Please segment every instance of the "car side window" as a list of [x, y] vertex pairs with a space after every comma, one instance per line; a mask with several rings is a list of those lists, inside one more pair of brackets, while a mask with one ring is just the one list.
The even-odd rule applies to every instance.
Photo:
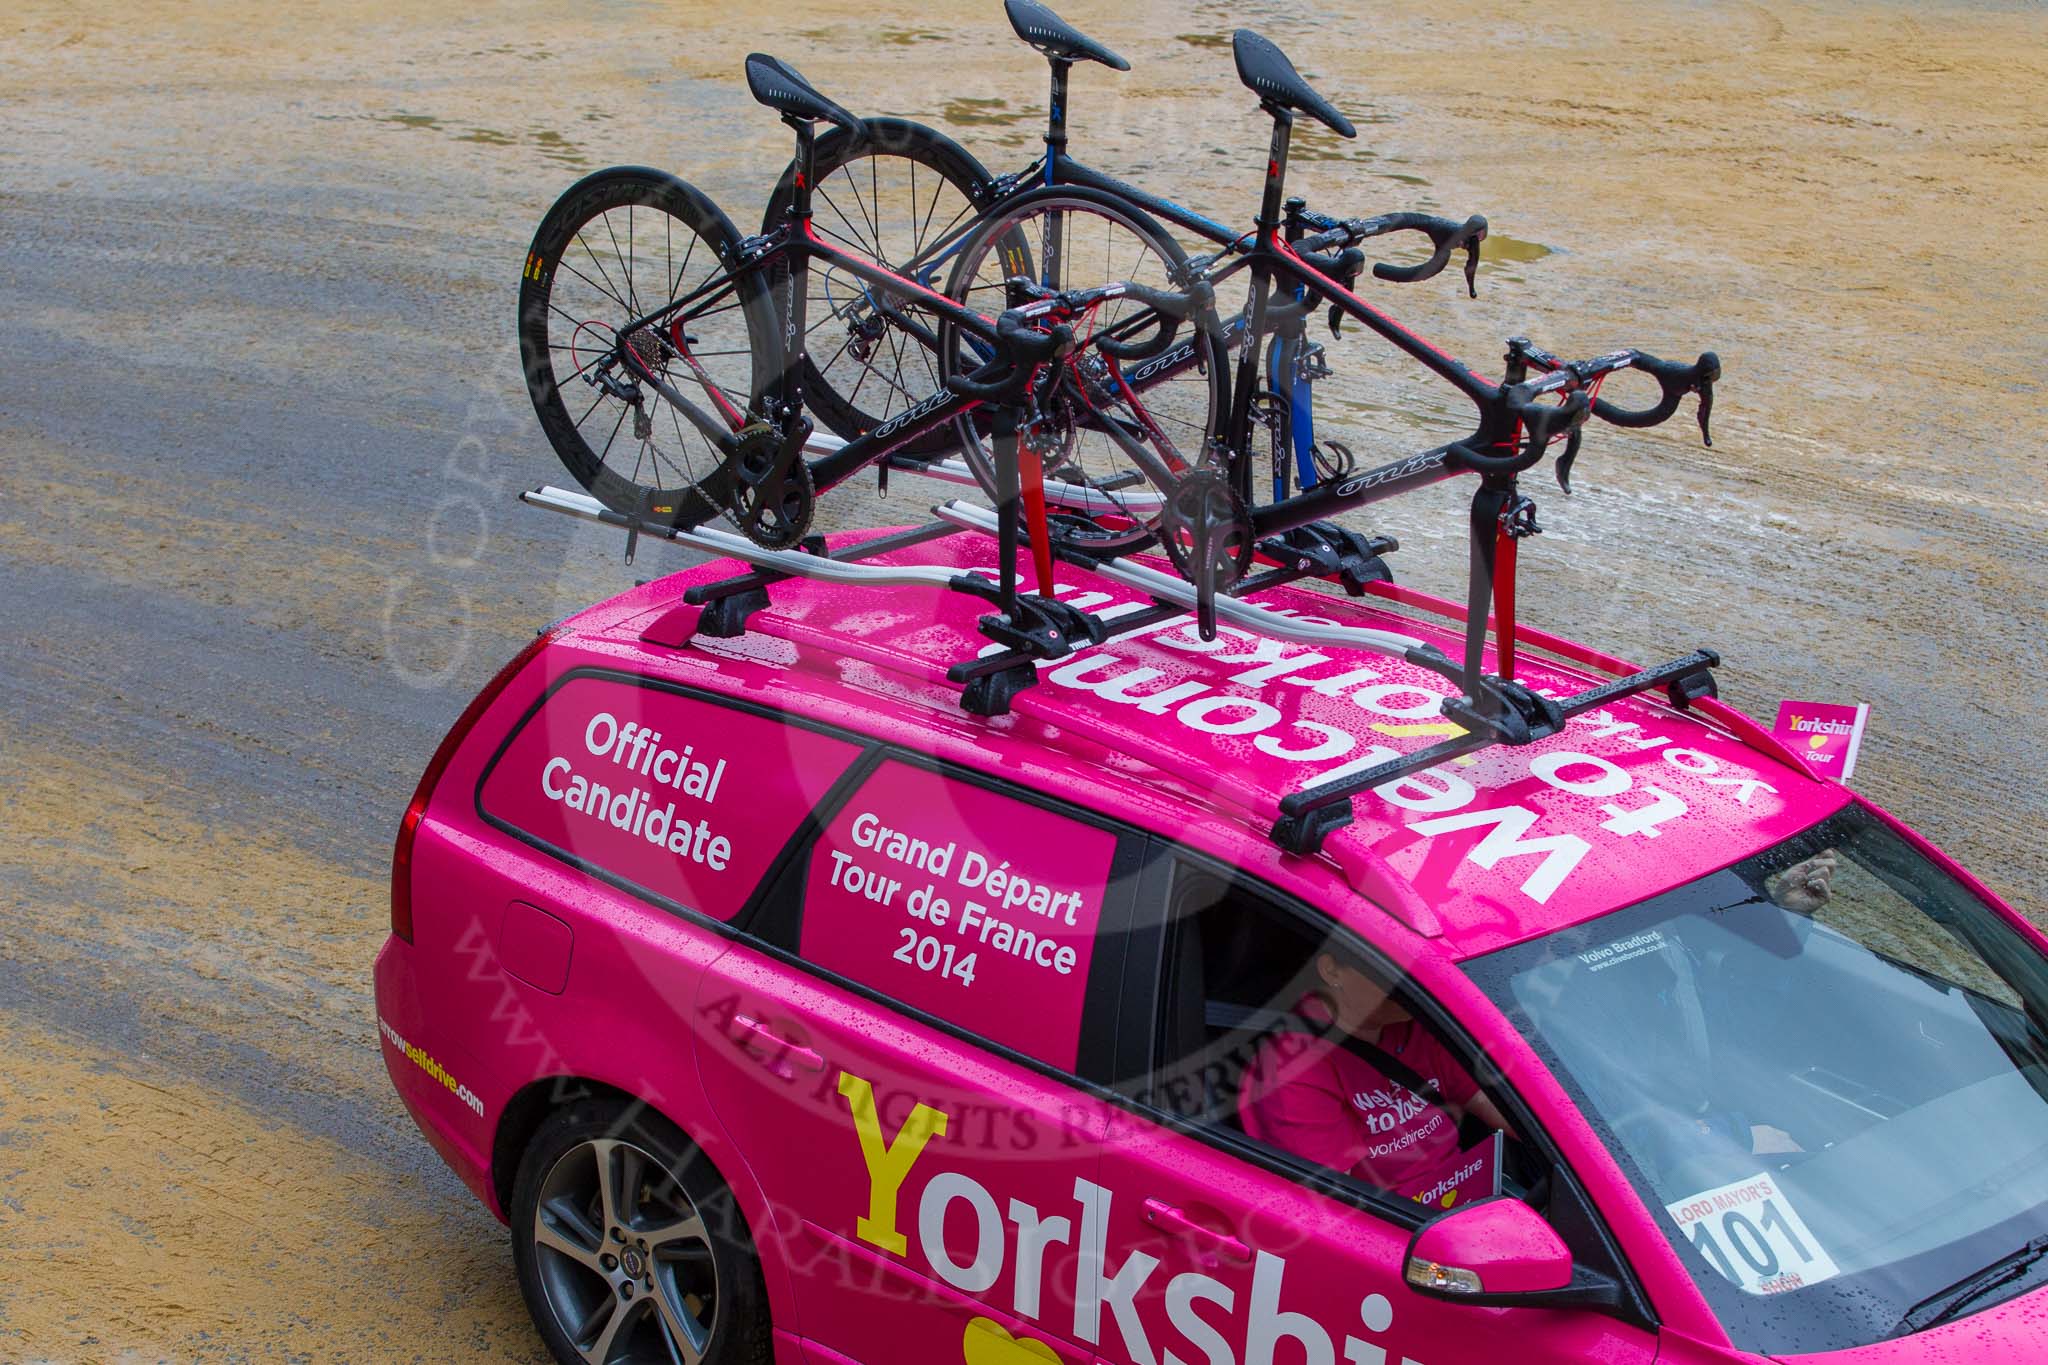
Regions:
[[1432, 1026], [1407, 985], [1370, 954], [1330, 933], [1318, 931], [1249, 888], [1193, 866], [1177, 862], [1172, 875], [1149, 1102], [1185, 1120], [1227, 1131], [1287, 1160], [1369, 1190], [1439, 1208], [1523, 1187], [1527, 1175], [1515, 1136], [1465, 1060]]
[[862, 745], [765, 714], [618, 674], [571, 674], [527, 716], [487, 766], [477, 792], [478, 810], [491, 824], [595, 876], [666, 905], [729, 922], [739, 913], [809, 812], [861, 753]]
[[1074, 1069], [1088, 1004], [1090, 975], [1118, 862], [1119, 836], [1086, 820], [918, 763], [886, 759], [829, 817], [808, 855], [797, 952], [804, 960], [973, 1034], [1064, 1070]]

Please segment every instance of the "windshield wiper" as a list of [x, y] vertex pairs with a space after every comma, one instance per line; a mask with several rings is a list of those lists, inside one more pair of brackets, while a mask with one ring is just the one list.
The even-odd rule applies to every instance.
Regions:
[[2048, 1254], [2048, 1236], [2036, 1237], [2018, 1250], [1917, 1303], [1904, 1315], [1890, 1336], [1897, 1337], [1925, 1330], [1959, 1316], [1963, 1309], [1997, 1288], [2022, 1278], [2031, 1266]]

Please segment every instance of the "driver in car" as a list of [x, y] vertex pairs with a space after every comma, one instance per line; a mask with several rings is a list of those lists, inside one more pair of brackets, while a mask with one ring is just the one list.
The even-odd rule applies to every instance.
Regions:
[[[1379, 1188], [1409, 1193], [1458, 1166], [1467, 1148], [1460, 1136], [1466, 1118], [1513, 1136], [1512, 1128], [1455, 1057], [1399, 1003], [1388, 986], [1344, 953], [1325, 950], [1314, 959], [1315, 982], [1293, 1011], [1303, 1028], [1268, 1034], [1259, 1044], [1240, 1091], [1239, 1113], [1248, 1135]], [[1764, 890], [1774, 903], [1795, 913], [1811, 914], [1830, 903], [1839, 857], [1831, 848], [1775, 876]], [[1746, 1144], [1753, 1154], [1798, 1153], [1800, 1145], [1779, 1127], [1751, 1123]]]
[[1249, 1136], [1382, 1189], [1410, 1192], [1460, 1165], [1460, 1125], [1468, 1114], [1489, 1129], [1509, 1131], [1509, 1125], [1456, 1058], [1399, 1003], [1385, 984], [1345, 954], [1324, 950], [1314, 960], [1315, 983], [1293, 1010], [1303, 1029], [1273, 1033], [1261, 1040], [1240, 1093], [1240, 1117]]

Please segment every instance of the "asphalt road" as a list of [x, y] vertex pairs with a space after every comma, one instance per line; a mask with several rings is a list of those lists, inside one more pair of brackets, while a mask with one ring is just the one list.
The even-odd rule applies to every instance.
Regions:
[[[735, 16], [700, 4], [516, 6], [427, 16], [385, 3], [138, 5], [114, 15], [32, 0], [0, 21], [0, 893], [0, 1358], [536, 1360], [501, 1230], [425, 1148], [384, 1079], [368, 997], [394, 823], [429, 752], [470, 694], [536, 627], [632, 581], [613, 537], [517, 507], [516, 489], [560, 477], [518, 382], [512, 301], [532, 224], [573, 177], [613, 161], [671, 165], [749, 219], [787, 154], [781, 126], [747, 99], [737, 65], [752, 46], [781, 52], [853, 107], [939, 122], [1002, 168], [1027, 160], [1044, 74], [988, 6], [819, 3]], [[1358, 206], [1488, 213], [1504, 241], [1473, 304], [1440, 280], [1391, 302], [1477, 360], [1518, 330], [1584, 353], [1632, 341], [1670, 354], [1714, 344], [1730, 366], [1712, 453], [1672, 433], [1592, 436], [1574, 500], [1545, 500], [1551, 531], [1529, 552], [1525, 612], [1630, 658], [1719, 646], [1732, 699], [1767, 717], [1781, 696], [1872, 702], [1861, 786], [1945, 844], [2036, 918], [2043, 914], [2043, 594], [2048, 588], [2040, 408], [2048, 242], [2045, 22], [2038, 7], [1595, 5], [1503, 44], [1493, 18], [1399, 0], [1368, 24], [1278, 3], [1068, 7], [1137, 63], [1131, 77], [1077, 76], [1076, 133], [1092, 160], [1238, 218], [1252, 210], [1263, 133], [1218, 44], [1233, 21], [1312, 47], [1311, 75], [1370, 121], [1358, 146], [1314, 142], [1297, 169], [1305, 191]], [[1385, 366], [1362, 363], [1331, 383], [1367, 450], [1445, 428], [1450, 413]], [[1405, 578], [1442, 590], [1456, 582], [1460, 531], [1449, 494], [1390, 513]], [[887, 508], [856, 492], [830, 508], [830, 525], [912, 520], [923, 506], [903, 481]]]

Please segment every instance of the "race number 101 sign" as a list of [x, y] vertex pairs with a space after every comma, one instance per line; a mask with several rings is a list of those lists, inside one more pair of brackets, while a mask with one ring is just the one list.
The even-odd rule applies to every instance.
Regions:
[[1762, 1296], [1787, 1292], [1831, 1278], [1840, 1270], [1770, 1175], [1759, 1175], [1699, 1193], [1665, 1207], [1692, 1245], [1725, 1277], [1750, 1294]]

